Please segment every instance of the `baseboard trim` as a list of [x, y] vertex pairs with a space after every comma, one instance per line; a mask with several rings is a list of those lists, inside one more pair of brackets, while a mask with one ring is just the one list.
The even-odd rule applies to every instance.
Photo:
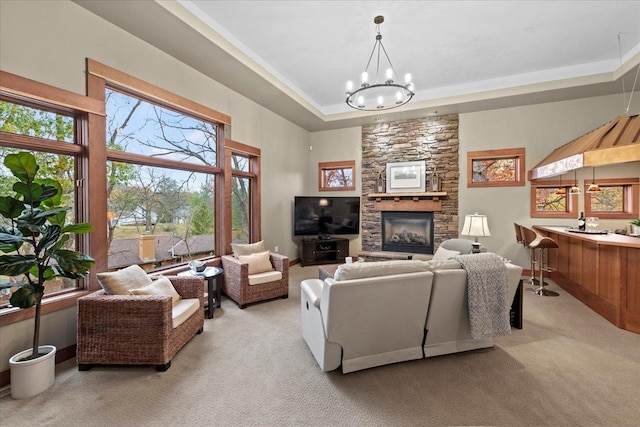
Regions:
[[[58, 364], [70, 359], [75, 358], [76, 354], [76, 344], [63, 348], [56, 350], [55, 363]], [[0, 371], [0, 387], [6, 386], [10, 384], [10, 369], [4, 371]]]

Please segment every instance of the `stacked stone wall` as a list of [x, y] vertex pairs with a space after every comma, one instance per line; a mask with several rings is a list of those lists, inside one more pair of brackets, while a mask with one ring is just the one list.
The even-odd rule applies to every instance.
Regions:
[[380, 251], [382, 246], [381, 229], [381, 212], [374, 210], [374, 200], [365, 197], [369, 194], [377, 192], [376, 182], [379, 173], [386, 174], [386, 163], [426, 160], [426, 170], [429, 174], [435, 169], [442, 180], [442, 191], [447, 192], [447, 196], [442, 199], [442, 212], [434, 212], [434, 241], [436, 249], [443, 240], [458, 237], [458, 221], [459, 143], [458, 136], [459, 122], [458, 115], [447, 115], [375, 124], [363, 126], [362, 133], [362, 191], [363, 195], [362, 224], [362, 250], [367, 251]]

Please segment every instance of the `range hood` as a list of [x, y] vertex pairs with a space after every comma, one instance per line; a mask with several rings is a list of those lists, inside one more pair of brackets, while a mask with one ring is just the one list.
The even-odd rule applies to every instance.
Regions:
[[640, 161], [640, 115], [621, 115], [596, 129], [556, 149], [528, 172], [528, 179], [533, 180], [560, 175], [570, 171], [584, 167], [597, 166], [627, 162]]

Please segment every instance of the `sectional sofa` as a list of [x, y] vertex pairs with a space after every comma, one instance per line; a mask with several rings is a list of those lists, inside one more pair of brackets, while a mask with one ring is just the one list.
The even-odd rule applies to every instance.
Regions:
[[[497, 294], [503, 295], [500, 301], [488, 301], [494, 310], [482, 319], [490, 323], [495, 321], [503, 329], [495, 335], [510, 333], [509, 322], [510, 310], [523, 268], [494, 258], [495, 254], [461, 255], [445, 261], [424, 261], [416, 260], [390, 261], [344, 264], [337, 269], [334, 278], [304, 280], [301, 284], [301, 316], [303, 337], [322, 371], [330, 371], [342, 367], [342, 372], [346, 373], [392, 363], [494, 346], [494, 334], [486, 331], [480, 336], [473, 337], [470, 316], [468, 279], [470, 275], [491, 287], [498, 281], [500, 292], [479, 287], [480, 300], [491, 299]], [[494, 280], [495, 272], [477, 271], [460, 263], [469, 257], [484, 257], [492, 261], [500, 280]], [[473, 301], [477, 301], [477, 295], [472, 294]], [[473, 311], [474, 319], [479, 317]], [[477, 321], [474, 331], [478, 330]]]

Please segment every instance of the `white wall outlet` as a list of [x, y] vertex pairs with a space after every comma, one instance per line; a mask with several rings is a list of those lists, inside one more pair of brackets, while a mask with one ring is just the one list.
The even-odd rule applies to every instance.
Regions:
[[274, 247], [274, 252], [277, 253], [279, 252], [279, 247], [277, 246]]

